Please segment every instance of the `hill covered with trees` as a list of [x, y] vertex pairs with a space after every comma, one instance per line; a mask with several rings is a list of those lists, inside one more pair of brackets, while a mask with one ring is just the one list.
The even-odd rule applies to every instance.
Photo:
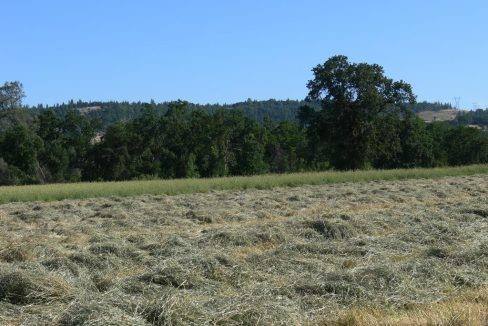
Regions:
[[[100, 128], [104, 129], [114, 123], [122, 121], [127, 121], [141, 116], [144, 109], [148, 104], [160, 115], [164, 115], [168, 110], [172, 102], [155, 103], [154, 101], [149, 103], [139, 102], [118, 102], [114, 101], [104, 102], [93, 102], [77, 101], [71, 100], [69, 102], [46, 107], [42, 105], [28, 108], [32, 112], [37, 114], [47, 109], [52, 110], [61, 115], [65, 114], [68, 110], [77, 110], [88, 117], [97, 119], [100, 124]], [[242, 112], [244, 116], [261, 123], [268, 119], [275, 122], [288, 121], [298, 121], [297, 116], [301, 107], [307, 105], [317, 110], [321, 110], [319, 101], [291, 100], [278, 100], [272, 99], [259, 101], [248, 99], [247, 101], [230, 104], [199, 104], [187, 103], [188, 109], [192, 111], [197, 110], [201, 110], [209, 113], [213, 113], [220, 110], [237, 110]], [[414, 104], [412, 108], [415, 113], [429, 111], [436, 112], [453, 109], [451, 105], [437, 102], [420, 102]]]
[[[14, 124], [18, 123], [29, 125], [42, 113], [47, 110], [53, 111], [57, 116], [62, 117], [71, 111], [75, 111], [93, 121], [94, 128], [98, 131], [104, 131], [113, 124], [119, 122], [126, 122], [142, 116], [147, 107], [151, 107], [159, 117], [166, 113], [173, 102], [154, 103], [134, 102], [118, 102], [114, 101], [100, 102], [71, 101], [67, 103], [58, 104], [51, 106], [40, 105], [33, 107], [26, 106], [12, 110], [0, 110], [0, 131], [4, 131]], [[306, 106], [312, 107], [315, 111], [320, 111], [320, 103], [315, 101], [295, 100], [269, 100], [259, 101], [250, 99], [246, 101], [232, 104], [200, 104], [186, 103], [187, 109], [191, 111], [203, 111], [209, 113], [214, 113], [221, 110], [229, 110], [240, 111], [244, 116], [261, 124], [266, 121], [279, 122], [287, 121], [299, 122], [298, 117], [301, 107]], [[412, 104], [411, 109], [426, 122], [437, 121], [449, 121], [453, 125], [477, 125], [483, 127], [488, 127], [488, 110], [464, 111], [457, 111], [449, 104], [433, 102], [421, 102]], [[437, 117], [447, 111], [451, 117], [447, 119], [437, 119]]]
[[[69, 101], [69, 102], [47, 107], [43, 106], [33, 107], [29, 108], [32, 112], [39, 113], [45, 110], [53, 110], [58, 114], [62, 115], [71, 110], [77, 110], [90, 118], [96, 118], [99, 122], [102, 130], [114, 123], [122, 121], [127, 121], [141, 116], [144, 110], [148, 105], [152, 107], [157, 114], [161, 116], [165, 114], [171, 106], [172, 102], [155, 103], [153, 100], [149, 103], [139, 102], [99, 102]], [[199, 104], [187, 103], [187, 109], [191, 111], [200, 110], [209, 113], [214, 113], [220, 110], [228, 110], [241, 111], [244, 116], [261, 123], [268, 119], [275, 122], [288, 121], [296, 121], [296, 116], [300, 107], [307, 104], [317, 109], [321, 108], [319, 103], [307, 103], [303, 100], [276, 100], [272, 99], [268, 100], [260, 101], [248, 99], [248, 101], [231, 104]]]

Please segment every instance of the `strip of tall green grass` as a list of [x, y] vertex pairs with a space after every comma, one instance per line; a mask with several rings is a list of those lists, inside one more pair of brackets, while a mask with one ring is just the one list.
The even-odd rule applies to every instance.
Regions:
[[251, 176], [215, 178], [209, 179], [146, 180], [142, 181], [107, 182], [56, 184], [20, 186], [8, 186], [0, 187], [0, 203], [36, 201], [53, 201], [67, 199], [79, 199], [116, 196], [130, 196], [147, 194], [162, 195], [170, 195], [203, 192], [214, 190], [239, 190], [252, 188], [257, 189], [269, 189], [275, 187], [284, 187], [306, 185], [316, 185], [349, 182], [364, 182], [378, 180], [395, 180], [429, 178], [437, 178], [451, 176], [463, 176], [488, 173], [488, 165], [470, 165], [472, 166], [438, 168], [420, 169], [374, 170], [341, 172], [318, 172], [283, 174], [279, 175], [274, 174]]

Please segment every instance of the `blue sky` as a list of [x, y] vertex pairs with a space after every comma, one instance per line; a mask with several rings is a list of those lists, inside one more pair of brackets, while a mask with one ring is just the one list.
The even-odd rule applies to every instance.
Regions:
[[302, 99], [306, 94], [306, 81], [311, 78], [311, 68], [335, 54], [346, 54], [351, 60], [382, 64], [390, 77], [404, 80], [412, 84], [419, 100], [454, 102], [453, 97], [461, 97], [461, 105], [467, 108], [488, 107], [488, 1], [417, 1], [294, 1], [280, 0], [132, 1], [117, 0], [52, 1], [0, 0], [2, 41], [0, 47], [0, 81], [21, 80], [27, 93], [26, 104], [55, 103], [71, 99], [164, 101], [178, 98], [200, 103], [228, 103], [250, 99]]

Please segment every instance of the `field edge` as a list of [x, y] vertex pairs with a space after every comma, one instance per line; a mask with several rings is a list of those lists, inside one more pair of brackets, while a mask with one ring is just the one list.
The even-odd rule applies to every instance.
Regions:
[[384, 170], [370, 170], [337, 172], [333, 171], [321, 172], [309, 172], [285, 174], [275, 174], [213, 178], [160, 180], [145, 180], [106, 182], [51, 184], [40, 185], [0, 186], [0, 204], [15, 202], [46, 201], [55, 201], [69, 199], [82, 199], [117, 196], [122, 197], [144, 195], [173, 195], [223, 190], [270, 189], [277, 187], [293, 187], [305, 185], [319, 185], [350, 182], [360, 182], [417, 179], [435, 179], [444, 177], [467, 176], [481, 174], [488, 174], [488, 164], [456, 167], [428, 168]]

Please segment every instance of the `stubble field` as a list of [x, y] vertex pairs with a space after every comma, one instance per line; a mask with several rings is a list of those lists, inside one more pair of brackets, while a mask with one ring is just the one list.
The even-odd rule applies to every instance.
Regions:
[[488, 318], [488, 174], [463, 177], [305, 186], [264, 190], [216, 191], [201, 194], [153, 195], [26, 203], [0, 204], [0, 325], [91, 325], [276, 324], [369, 325], [384, 324], [487, 325]]

